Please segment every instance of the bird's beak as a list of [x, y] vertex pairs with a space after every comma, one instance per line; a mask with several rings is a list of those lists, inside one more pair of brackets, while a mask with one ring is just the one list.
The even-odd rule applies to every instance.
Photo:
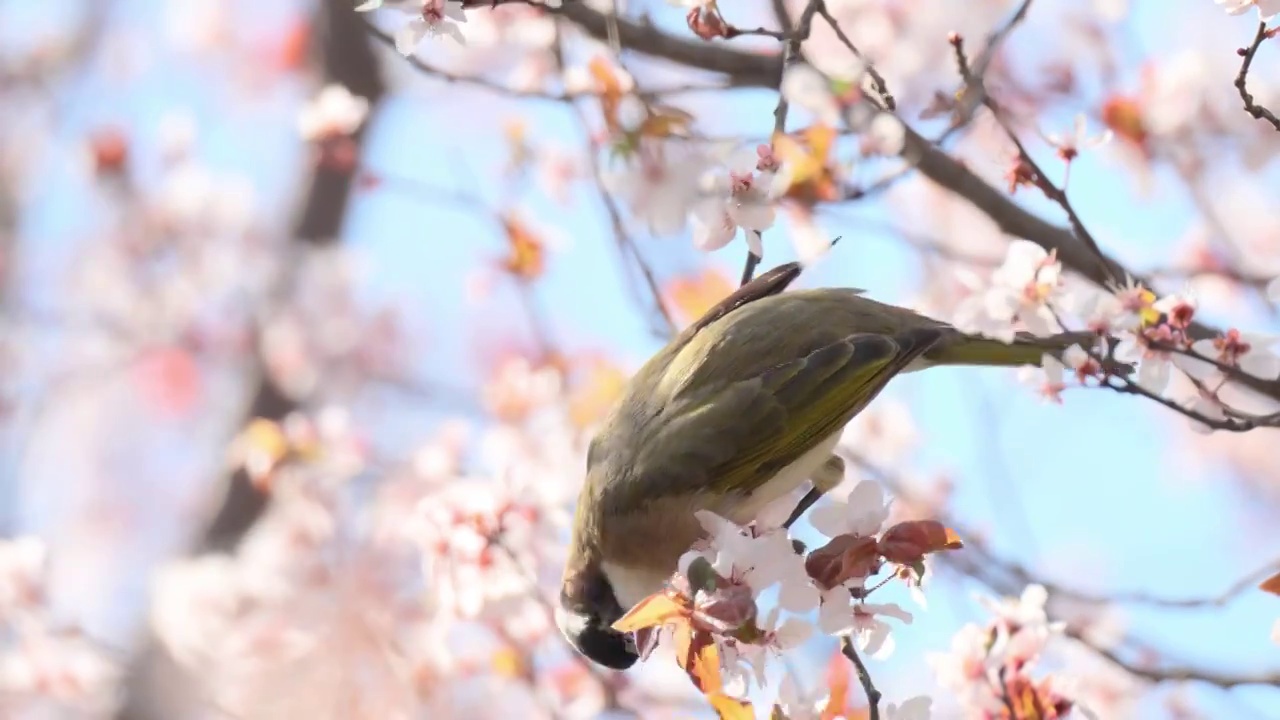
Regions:
[[623, 633], [615, 630], [602, 620], [598, 615], [557, 607], [555, 613], [556, 624], [569, 643], [581, 654], [596, 664], [616, 670], [627, 670], [640, 658], [634, 640], [629, 633]]

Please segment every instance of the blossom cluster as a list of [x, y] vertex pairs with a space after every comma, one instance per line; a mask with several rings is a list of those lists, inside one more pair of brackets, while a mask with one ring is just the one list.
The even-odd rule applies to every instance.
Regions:
[[[799, 552], [784, 524], [795, 498], [784, 498], [763, 511], [759, 518], [744, 528], [705, 510], [697, 513], [706, 533], [706, 540], [680, 558], [680, 568], [663, 591], [641, 601], [613, 625], [619, 630], [636, 633], [643, 658], [664, 642], [676, 648], [677, 660], [701, 691], [717, 705], [732, 705], [725, 693], [741, 694], [753, 683], [764, 686], [767, 662], [807, 642], [816, 632], [850, 638], [859, 650], [874, 658], [885, 658], [894, 648], [890, 619], [909, 624], [913, 616], [895, 603], [868, 603], [870, 593], [896, 579], [909, 585], [917, 596], [925, 571], [925, 558], [930, 553], [961, 548], [959, 538], [935, 521], [904, 521], [885, 528], [890, 511], [880, 485], [865, 478], [854, 487], [846, 500], [832, 500], [811, 512], [810, 523], [829, 540], [819, 548]], [[780, 712], [793, 719], [815, 717], [823, 708], [809, 704], [797, 706], [792, 698], [779, 699]], [[776, 604], [765, 613], [760, 608], [761, 594], [777, 588]], [[913, 699], [903, 705], [924, 710], [909, 717], [927, 717], [928, 703]], [[816, 623], [798, 617], [816, 611]]]
[[1057, 255], [1030, 241], [1012, 241], [1003, 262], [985, 281], [966, 274], [972, 294], [955, 308], [954, 324], [961, 329], [1012, 343], [1020, 332], [1044, 339], [1069, 330], [1063, 323], [1082, 329], [1085, 339], [1066, 348], [1060, 355], [1045, 354], [1039, 368], [1023, 370], [1023, 380], [1045, 398], [1060, 403], [1069, 370], [1076, 384], [1103, 383], [1120, 369], [1115, 363], [1136, 364], [1135, 384], [1158, 397], [1168, 390], [1175, 368], [1193, 383], [1197, 395], [1185, 400], [1196, 428], [1209, 428], [1202, 419], [1227, 420], [1231, 411], [1219, 394], [1242, 376], [1268, 380], [1280, 378], [1280, 336], [1229, 329], [1218, 337], [1196, 339], [1192, 332], [1199, 302], [1191, 293], [1173, 293], [1161, 297], [1132, 279], [1117, 287], [1104, 289], [1085, 283], [1068, 283]]
[[1065, 623], [1048, 621], [1045, 611], [1048, 596], [1044, 586], [1032, 585], [1026, 588], [1020, 598], [996, 600], [984, 597], [979, 599], [994, 617], [984, 625], [967, 624], [954, 636], [950, 653], [931, 653], [927, 659], [937, 673], [940, 685], [955, 694], [972, 718], [1008, 718], [1009, 708], [1017, 708], [1013, 718], [1063, 718], [1076, 709], [1084, 717], [1096, 720], [1094, 713], [1072, 700], [1076, 687], [1071, 680], [1055, 674], [1034, 680], [1031, 673], [1050, 640], [1062, 633]]
[[51, 605], [47, 587], [48, 549], [45, 543], [36, 537], [27, 536], [0, 542], [0, 713], [7, 717], [107, 717], [116, 709], [122, 661], [75, 625], [60, 617]]

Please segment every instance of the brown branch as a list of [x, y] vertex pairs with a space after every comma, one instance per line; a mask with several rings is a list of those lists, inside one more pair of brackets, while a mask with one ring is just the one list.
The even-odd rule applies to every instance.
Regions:
[[[996, 121], [1017, 150], [1019, 162], [1029, 173], [1031, 180], [1046, 197], [1064, 210], [1076, 238], [1085, 244], [1093, 254], [1095, 262], [1103, 273], [1110, 273], [1111, 269], [1104, 254], [1093, 236], [1088, 230], [1070, 202], [1065, 189], [1050, 181], [1043, 169], [1032, 157], [1011, 126], [1004, 112], [993, 98], [984, 92], [982, 102], [991, 112]], [[955, 52], [957, 65], [967, 90], [976, 89], [981, 80], [977, 72], [971, 68], [964, 51], [964, 39], [958, 35], [953, 35], [950, 40]], [[1107, 285], [1117, 286], [1123, 283], [1124, 275], [1107, 275]], [[1024, 14], [1030, 4], [1029, 0], [1024, 3], [1015, 19]]]
[[[455, 73], [432, 65], [415, 55], [404, 57], [397, 52], [396, 56], [418, 71], [452, 85], [466, 85], [518, 100], [540, 100], [559, 103], [570, 103], [579, 99], [593, 96], [588, 93], [553, 92], [512, 87], [482, 76]], [[668, 96], [688, 93], [724, 91], [734, 89], [727, 84], [682, 83], [668, 87], [637, 89], [635, 94], [642, 99], [651, 100]], [[366, 26], [373, 38], [386, 47], [395, 50], [395, 40], [393, 36], [380, 28], [367, 18]]]
[[[687, 67], [726, 75], [734, 87], [777, 87], [782, 71], [781, 57], [741, 51], [730, 47], [687, 40], [673, 36], [653, 26], [617, 16], [616, 23], [619, 41], [623, 48], [631, 49]], [[567, 19], [598, 40], [609, 40], [609, 17], [581, 2], [564, 2], [554, 13]]]
[[1273, 36], [1274, 30], [1269, 31], [1265, 22], [1260, 22], [1254, 38], [1249, 47], [1237, 49], [1237, 53], [1243, 58], [1240, 69], [1234, 80], [1234, 84], [1243, 102], [1244, 109], [1252, 118], [1265, 120], [1280, 132], [1280, 118], [1268, 109], [1262, 106], [1255, 104], [1253, 96], [1247, 89], [1247, 77], [1254, 59], [1262, 43]]
[[[348, 0], [325, 0], [319, 11], [321, 34], [319, 60], [325, 82], [341, 84], [376, 107], [385, 87], [362, 19]], [[352, 187], [353, 172], [319, 163], [313, 170], [293, 234], [297, 244], [304, 247], [322, 247], [338, 242]], [[171, 716], [172, 683], [181, 681], [182, 675], [156, 639], [149, 633], [127, 671], [124, 700], [117, 716], [120, 720], [144, 720]], [[252, 482], [246, 472], [238, 469], [227, 479], [224, 493], [210, 521], [195, 542], [194, 553], [233, 549], [264, 514], [270, 498]], [[259, 358], [256, 386], [246, 417], [281, 420], [297, 408], [297, 403], [273, 382]], [[354, 139], [359, 144], [363, 137], [363, 132]]]
[[[1126, 268], [1107, 255], [1099, 256], [1069, 228], [1053, 224], [1022, 208], [1003, 192], [991, 185], [904, 122], [905, 136], [901, 156], [931, 181], [966, 201], [991, 219], [1004, 234], [1028, 240], [1054, 252], [1065, 267], [1101, 287], [1107, 287], [1111, 277], [1129, 278], [1147, 287], [1153, 287], [1149, 279]], [[777, 88], [782, 69], [781, 58], [745, 53], [720, 45], [688, 41], [624, 18], [617, 18], [619, 30], [625, 48], [699, 69], [727, 75], [729, 84], [736, 87]], [[567, 3], [557, 12], [594, 36], [603, 38], [605, 17], [581, 3]], [[1280, 400], [1280, 380], [1262, 380], [1246, 375], [1235, 378], [1253, 390]], [[1194, 321], [1187, 332], [1194, 339], [1214, 338], [1222, 334], [1218, 328]]]
[[882, 698], [882, 694], [874, 685], [867, 668], [857, 653], [851, 638], [847, 636], [841, 638], [841, 652], [853, 664], [860, 683], [866, 694], [868, 702], [868, 720], [880, 720], [879, 704]]
[[888, 88], [886, 81], [875, 67], [854, 44], [822, 1], [818, 6], [818, 13], [833, 31], [837, 38], [858, 60], [862, 62], [865, 70], [872, 81], [875, 89], [883, 108], [892, 111], [896, 109], [896, 100]]

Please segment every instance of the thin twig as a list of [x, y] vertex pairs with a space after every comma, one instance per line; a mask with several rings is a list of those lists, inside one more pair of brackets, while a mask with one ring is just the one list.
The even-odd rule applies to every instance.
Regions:
[[855, 46], [825, 5], [822, 1], [818, 6], [818, 14], [826, 21], [842, 44], [861, 62], [868, 75], [872, 80], [874, 88], [884, 108], [890, 111], [896, 110], [896, 101], [889, 89], [885, 80], [872, 62], [865, 57], [859, 49]]
[[[570, 103], [575, 100], [592, 97], [590, 92], [552, 92], [511, 87], [482, 76], [456, 73], [433, 66], [415, 55], [404, 56], [404, 61], [416, 70], [449, 84], [467, 85], [499, 95], [522, 100], [540, 100], [559, 103]], [[637, 89], [635, 93], [640, 99], [648, 100], [678, 94], [702, 92], [719, 92], [733, 89], [730, 85], [711, 83], [683, 83], [664, 88]], [[394, 37], [367, 19], [365, 23], [370, 34], [383, 45], [395, 49]]]
[[880, 720], [880, 711], [879, 706], [882, 696], [881, 692], [876, 688], [865, 665], [857, 653], [851, 638], [845, 635], [841, 640], [841, 650], [845, 657], [849, 659], [854, 666], [860, 683], [866, 694], [868, 702], [868, 720]]
[[[630, 255], [639, 271], [662, 321], [661, 327], [653, 325], [654, 333], [661, 337], [671, 337], [677, 333], [677, 325], [666, 305], [660, 286], [653, 271], [628, 232], [622, 218], [621, 212], [615, 199], [605, 187], [598, 163], [591, 161], [590, 166], [593, 183], [608, 215], [613, 236], [625, 269], [627, 255]], [[576, 104], [570, 104], [570, 108], [582, 129], [590, 137], [590, 124], [584, 111]], [[589, 155], [595, 152], [595, 148], [588, 142], [587, 151]], [[557, 47], [560, 47], [561, 37], [557, 26]], [[562, 60], [563, 54], [557, 52], [557, 61]], [[641, 294], [636, 290], [637, 301]]]
[[[784, 131], [789, 108], [789, 104], [785, 96], [781, 91], [781, 84], [787, 68], [800, 58], [802, 44], [811, 34], [813, 19], [823, 4], [823, 0], [809, 0], [794, 29], [789, 34], [790, 39], [785, 44], [783, 55], [783, 72], [779, 79], [778, 85], [779, 97], [773, 114], [774, 120], [773, 135], [776, 136]], [[740, 282], [744, 286], [751, 281], [758, 266], [763, 258], [748, 250]], [[756, 233], [757, 240], [762, 243], [762, 236], [758, 231], [747, 230]]]
[[[1044, 587], [1051, 598], [1063, 598], [1085, 602], [1117, 602], [1129, 598], [1136, 602], [1183, 607], [1223, 605], [1249, 588], [1262, 575], [1280, 563], [1280, 559], [1242, 578], [1220, 595], [1202, 600], [1176, 600], [1164, 601], [1140, 595], [1099, 596], [1067, 588], [1036, 576], [1023, 566], [995, 555], [980, 540], [980, 534], [969, 530], [954, 519], [945, 516], [938, 519], [966, 539], [965, 551], [940, 555], [941, 561], [1003, 595], [1018, 595], [1027, 585], [1038, 584]], [[1154, 682], [1175, 681], [1197, 681], [1224, 688], [1252, 685], [1280, 686], [1280, 671], [1228, 672], [1184, 665], [1148, 665], [1128, 660], [1112, 649], [1102, 647], [1088, 639], [1086, 629], [1068, 625], [1065, 634], [1136, 677]], [[900, 497], [909, 499], [910, 495], [895, 474], [857, 454], [842, 449], [840, 455]]]
[[[1125, 278], [1115, 276], [1106, 256], [1075, 210], [1064, 189], [1052, 182], [1040, 166], [1031, 156], [1011, 126], [999, 105], [991, 96], [984, 93], [982, 102], [992, 113], [997, 122], [1017, 150], [1019, 163], [1024, 165], [1036, 187], [1051, 201], [1060, 206], [1067, 214], [1069, 223], [1074, 233], [1094, 254], [1100, 269], [1107, 276], [1108, 282], [1119, 285]], [[963, 37], [954, 34], [950, 39], [954, 49], [958, 69], [967, 87], [974, 88], [981, 80], [966, 58]], [[1024, 2], [1023, 11], [1029, 6], [1029, 2]]]
[[1247, 89], [1247, 77], [1254, 58], [1263, 42], [1273, 36], [1273, 31], [1269, 31], [1265, 22], [1260, 22], [1253, 41], [1249, 47], [1237, 49], [1237, 53], [1243, 58], [1240, 69], [1234, 80], [1234, 84], [1243, 102], [1245, 111], [1254, 118], [1265, 120], [1280, 132], [1280, 118], [1268, 109], [1255, 103], [1253, 96]]

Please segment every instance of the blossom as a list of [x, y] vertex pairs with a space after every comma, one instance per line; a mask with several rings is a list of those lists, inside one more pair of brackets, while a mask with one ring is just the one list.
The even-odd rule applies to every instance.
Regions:
[[1048, 592], [1043, 585], [1033, 584], [1026, 587], [1018, 598], [1003, 598], [997, 599], [986, 596], [980, 596], [976, 599], [1001, 621], [1009, 625], [1018, 627], [1047, 623], [1045, 607], [1048, 599]]
[[783, 678], [779, 687], [776, 705], [781, 708], [785, 716], [790, 720], [819, 720], [828, 701], [828, 692], [826, 687], [817, 685], [808, 691], [797, 681], [792, 673], [788, 672]]
[[853, 606], [853, 611], [847, 626], [839, 630], [837, 634], [849, 632], [854, 636], [859, 648], [875, 659], [885, 659], [891, 654], [895, 646], [895, 642], [891, 634], [891, 626], [876, 616], [883, 615], [895, 618], [909, 625], [913, 619], [912, 615], [894, 603], [875, 604], [859, 602]]
[[34, 536], [26, 536], [8, 540], [0, 540], [0, 619], [13, 613], [33, 609], [43, 601], [47, 551], [44, 542]]
[[1049, 622], [1045, 610], [1048, 594], [1043, 585], [1033, 584], [1026, 587], [1019, 598], [1003, 598], [998, 600], [982, 596], [977, 600], [992, 612], [996, 620], [996, 640], [989, 652], [992, 657], [1000, 659], [1019, 667], [1037, 657], [1051, 635], [1061, 632], [1065, 627], [1064, 621]]
[[1214, 0], [1216, 5], [1221, 5], [1229, 15], [1237, 15], [1245, 13], [1251, 7], [1256, 8], [1260, 22], [1268, 22], [1280, 14], [1280, 0]]
[[813, 634], [813, 625], [799, 618], [791, 617], [779, 623], [780, 608], [775, 607], [757, 627], [761, 634], [753, 643], [738, 642], [731, 645], [734, 657], [726, 659], [726, 666], [741, 665], [752, 672], [759, 686], [764, 686], [766, 682], [765, 673], [767, 660], [770, 655], [779, 656], [803, 645]]
[[1159, 319], [1159, 311], [1154, 308], [1157, 299], [1155, 294], [1133, 279], [1129, 278], [1113, 292], [1089, 287], [1079, 289], [1069, 295], [1068, 303], [1090, 331], [1103, 335], [1110, 335], [1123, 331], [1135, 331], [1144, 326], [1155, 324]]
[[1084, 114], [1076, 114], [1074, 121], [1073, 129], [1070, 134], [1056, 133], [1043, 134], [1045, 141], [1055, 148], [1059, 157], [1069, 163], [1077, 157], [1081, 149], [1087, 149], [1105, 144], [1112, 139], [1112, 130], [1106, 130], [1099, 134], [1091, 137], [1086, 135], [1087, 120]]
[[832, 500], [824, 505], [813, 509], [809, 514], [809, 520], [815, 529], [829, 537], [848, 534], [860, 537], [875, 536], [889, 516], [889, 508], [884, 499], [884, 492], [879, 484], [869, 479], [862, 479], [851, 491], [845, 500]]
[[1167, 350], [1154, 346], [1154, 342], [1162, 345], [1174, 343], [1175, 337], [1168, 325], [1161, 325], [1148, 331], [1133, 333], [1124, 333], [1116, 347], [1115, 358], [1124, 362], [1140, 362], [1136, 380], [1137, 384], [1150, 392], [1158, 394], [1163, 393], [1171, 377], [1171, 353]]
[[863, 135], [861, 148], [864, 153], [870, 155], [896, 156], [902, 153], [904, 147], [906, 134], [904, 125], [897, 117], [890, 113], [877, 113], [869, 123]]
[[810, 65], [796, 64], [785, 69], [779, 91], [787, 101], [810, 112], [823, 124], [834, 127], [838, 126], [842, 120], [840, 107], [832, 91], [830, 83], [825, 76]]
[[315, 141], [329, 138], [353, 135], [365, 121], [369, 111], [368, 99], [354, 95], [344, 86], [337, 84], [331, 84], [324, 87], [319, 94], [300, 111], [298, 119], [298, 126], [301, 136], [308, 141]]
[[[803, 559], [796, 553], [786, 530], [780, 527], [757, 523], [744, 528], [707, 511], [695, 513], [703, 526], [708, 532], [709, 546], [706, 550], [686, 553], [682, 558], [679, 566], [681, 574], [685, 574], [692, 560], [697, 557], [708, 558], [717, 574], [731, 583], [743, 585], [749, 588], [753, 597], [776, 585], [780, 585], [778, 601], [781, 608], [794, 612], [806, 612], [818, 604], [819, 596], [805, 571]], [[784, 503], [777, 503], [776, 507], [784, 507]]]
[[699, 181], [705, 168], [705, 161], [700, 153], [656, 142], [645, 144], [629, 159], [622, 170], [610, 170], [602, 173], [602, 181], [607, 190], [615, 194], [627, 205], [632, 215], [644, 222], [654, 235], [672, 235], [684, 229], [690, 211], [698, 200]]
[[1045, 354], [1042, 358], [1041, 366], [1037, 368], [1029, 366], [1020, 369], [1020, 379], [1027, 385], [1036, 391], [1044, 400], [1059, 404], [1062, 402], [1061, 393], [1066, 387], [1064, 380], [1065, 368], [1064, 364], [1052, 356]]
[[968, 623], [953, 636], [949, 652], [941, 653], [935, 652], [926, 654], [926, 661], [933, 669], [939, 685], [954, 694], [962, 705], [997, 710], [1001, 708], [1001, 703], [994, 693], [989, 678], [990, 663], [988, 659], [988, 648], [992, 634], [986, 629], [974, 623]]
[[768, 196], [777, 165], [769, 146], [761, 145], [753, 150], [743, 149], [733, 153], [722, 166], [717, 166], [704, 175], [701, 184], [705, 197], [696, 204], [692, 211], [694, 245], [703, 251], [712, 251], [722, 248], [732, 240], [740, 227], [748, 230], [747, 239], [750, 251], [758, 257], [764, 255], [758, 234], [775, 224], [776, 212]]
[[1184, 331], [1190, 326], [1198, 305], [1196, 298], [1189, 294], [1172, 294], [1163, 297], [1152, 305], [1152, 308], [1166, 316], [1166, 322], [1175, 330]]
[[[1246, 373], [1262, 379], [1273, 380], [1280, 376], [1280, 358], [1268, 348], [1277, 342], [1276, 336], [1242, 332], [1232, 327], [1218, 338], [1198, 340], [1192, 344], [1191, 349], [1200, 356], [1213, 358], [1225, 365], [1236, 367]], [[1175, 359], [1175, 365], [1184, 360], [1195, 360], [1178, 355]], [[1192, 369], [1188, 374], [1201, 379], [1196, 371]], [[1202, 367], [1208, 363], [1200, 363]]]
[[460, 0], [368, 0], [355, 8], [357, 12], [368, 12], [384, 7], [395, 7], [403, 13], [413, 15], [411, 19], [395, 33], [395, 44], [398, 51], [405, 56], [413, 55], [417, 45], [425, 38], [432, 37], [449, 36], [460, 44], [466, 45], [465, 39], [457, 23], [466, 21], [465, 13]]
[[1268, 283], [1265, 289], [1266, 297], [1273, 303], [1280, 304], [1280, 277], [1277, 277]]
[[1011, 243], [1004, 262], [991, 276], [989, 288], [979, 291], [964, 300], [957, 309], [955, 320], [958, 327], [1009, 342], [1016, 336], [1012, 324], [1018, 320], [1033, 334], [1043, 336], [1059, 332], [1059, 327], [1051, 305], [1060, 295], [1062, 265], [1054, 254], [1029, 241], [1018, 240]]

